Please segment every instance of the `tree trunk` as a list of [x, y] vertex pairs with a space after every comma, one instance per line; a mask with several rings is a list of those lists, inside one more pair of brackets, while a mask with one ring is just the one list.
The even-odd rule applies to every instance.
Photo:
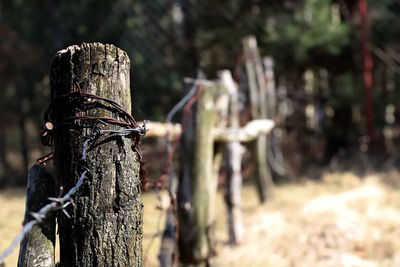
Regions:
[[[21, 243], [18, 263], [18, 267], [54, 267], [55, 265], [54, 251], [55, 241], [55, 216], [51, 216], [44, 220], [43, 223], [33, 226], [32, 230], [27, 234]], [[30, 215], [30, 212], [36, 212], [46, 204], [47, 204], [49, 197], [54, 197], [55, 193], [55, 182], [53, 177], [46, 171], [44, 167], [38, 165], [34, 165], [29, 169], [28, 176], [25, 212], [24, 224], [33, 219]]]
[[[83, 266], [142, 266], [143, 212], [143, 205], [141, 199], [139, 169], [140, 171], [139, 155], [131, 149], [132, 141], [127, 137], [118, 136], [104, 140], [102, 137], [88, 153], [87, 163], [89, 170], [89, 174], [83, 185], [77, 192], [73, 198], [73, 205], [67, 208], [67, 212], [71, 215], [71, 220], [61, 213], [58, 218], [60, 239], [60, 267]], [[84, 44], [80, 46], [72, 46], [58, 52], [52, 61], [50, 81], [52, 99], [76, 90], [74, 84], [79, 84], [82, 91], [88, 93], [113, 100], [119, 104], [125, 111], [131, 111], [130, 79], [130, 62], [126, 53], [113, 45], [106, 45], [98, 43]], [[88, 130], [74, 130], [62, 128], [54, 132], [54, 162], [56, 177], [59, 186], [63, 188], [65, 193], [75, 184], [82, 168], [80, 161], [84, 138], [89, 134]], [[57, 105], [50, 111], [55, 127], [66, 118], [80, 115], [115, 117], [109, 108], [99, 109], [93, 109], [73, 108], [67, 98], [58, 99]], [[105, 125], [102, 129], [119, 129], [119, 126]], [[95, 99], [89, 99], [90, 103], [97, 103]]]
[[375, 139], [374, 138], [374, 123], [375, 117], [373, 103], [373, 78], [372, 74], [373, 68], [373, 60], [369, 46], [370, 41], [369, 40], [368, 10], [368, 5], [366, 0], [358, 0], [358, 6], [360, 18], [360, 41], [362, 57], [363, 73], [363, 84], [365, 92], [365, 98], [366, 120], [366, 125], [367, 133], [371, 140]]
[[27, 140], [28, 136], [27, 138], [26, 120], [26, 116], [25, 114], [21, 114], [21, 115], [19, 123], [20, 135], [20, 139], [21, 153], [23, 161], [23, 175], [26, 176], [27, 171], [29, 167], [29, 158]]

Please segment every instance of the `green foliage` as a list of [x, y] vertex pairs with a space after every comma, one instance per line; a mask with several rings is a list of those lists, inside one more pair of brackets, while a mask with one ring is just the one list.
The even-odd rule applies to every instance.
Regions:
[[309, 63], [314, 51], [318, 51], [329, 55], [339, 55], [343, 47], [349, 44], [349, 38], [350, 30], [348, 25], [340, 20], [340, 11], [338, 5], [332, 5], [331, 0], [303, 0], [302, 7], [291, 12], [283, 12], [276, 14], [268, 13], [268, 17], [265, 24], [265, 34], [262, 39], [265, 46], [265, 50], [287, 63], [294, 64], [298, 67]]
[[[227, 68], [233, 69], [241, 50], [241, 38], [249, 34], [256, 34], [265, 50], [276, 57], [278, 61], [290, 66], [294, 63], [300, 68], [307, 64], [314, 53], [336, 55], [340, 53], [342, 47], [348, 44], [349, 29], [344, 23], [336, 22], [332, 10], [330, 0], [306, 0], [298, 2], [291, 7], [279, 1], [257, 1], [225, 0], [216, 2], [211, 0], [166, 2], [161, 0], [147, 1], [118, 0], [114, 1], [99, 0], [69, 1], [36, 1], [20, 0], [8, 1], [2, 0], [0, 6], [2, 11], [0, 20], [7, 29], [15, 32], [19, 38], [18, 42], [26, 42], [31, 48], [24, 53], [23, 59], [36, 54], [36, 67], [27, 69], [23, 77], [31, 77], [30, 83], [40, 86], [48, 70], [48, 62], [57, 50], [71, 44], [94, 41], [113, 43], [127, 51], [132, 60], [132, 82], [135, 102], [145, 117], [162, 119], [167, 111], [182, 94], [181, 81], [184, 76], [194, 76], [198, 66], [202, 67], [212, 78], [218, 69]], [[27, 87], [22, 95], [30, 92]], [[37, 49], [38, 53], [32, 53], [33, 49]]]
[[398, 36], [400, 33], [400, 5], [399, 1], [393, 0], [382, 0], [378, 1], [370, 1], [368, 2], [371, 12], [371, 18], [370, 22], [371, 26], [371, 37], [373, 44], [383, 48], [394, 46], [399, 50], [399, 41]]

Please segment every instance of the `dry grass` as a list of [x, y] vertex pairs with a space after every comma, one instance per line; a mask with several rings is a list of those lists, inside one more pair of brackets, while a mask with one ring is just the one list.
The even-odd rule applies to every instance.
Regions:
[[[0, 191], [0, 251], [2, 252], [12, 241], [21, 229], [24, 214], [25, 196], [25, 189], [7, 189], [9, 190]], [[144, 249], [148, 248], [151, 234], [155, 233], [157, 228], [158, 218], [160, 212], [156, 209], [157, 199], [154, 194], [144, 194], [143, 201], [148, 205], [145, 205], [144, 228], [145, 237], [144, 244]], [[148, 263], [150, 266], [157, 263], [155, 255], [157, 255], [157, 251], [159, 246], [159, 239], [155, 238], [149, 252]], [[17, 265], [18, 255], [18, 248], [5, 260], [6, 267], [15, 266]], [[56, 259], [59, 257], [56, 254]]]
[[[218, 246], [219, 256], [215, 259], [217, 266], [264, 267], [339, 267], [400, 267], [400, 191], [397, 186], [400, 180], [398, 173], [392, 172], [384, 175], [371, 175], [362, 180], [350, 174], [328, 174], [319, 182], [305, 182], [301, 184], [280, 186], [275, 189], [273, 199], [263, 206], [258, 205], [255, 190], [249, 186], [243, 189], [244, 198], [243, 209], [246, 220], [246, 238], [240, 246], [230, 247], [223, 245], [226, 239], [224, 209], [221, 196], [218, 203], [217, 239], [220, 241]], [[24, 207], [23, 190], [9, 190], [0, 193], [0, 251], [8, 244], [20, 227]], [[145, 205], [145, 235], [144, 250], [148, 247], [150, 234], [156, 232], [158, 212], [155, 207], [157, 202], [154, 194], [145, 194], [143, 198]], [[159, 244], [158, 237], [149, 251], [146, 266], [157, 266], [157, 255]], [[7, 266], [16, 266], [17, 250], [6, 260]]]
[[380, 182], [380, 176], [370, 176], [361, 181], [350, 174], [326, 175], [322, 182], [307, 182], [302, 185], [282, 186], [275, 191], [275, 198], [264, 207], [260, 208], [257, 213], [246, 215], [248, 228], [247, 238], [241, 246], [222, 249], [218, 262], [218, 266], [259, 266], [284, 267], [288, 266], [299, 267], [374, 267], [393, 267], [400, 266], [400, 193], [398, 189], [389, 188]]
[[[25, 200], [24, 198], [25, 190], [19, 189], [13, 189], [0, 192], [0, 251], [3, 251], [15, 237], [18, 231], [20, 231], [23, 219], [24, 211]], [[5, 261], [7, 267], [10, 266], [17, 266], [18, 251], [16, 249]]]

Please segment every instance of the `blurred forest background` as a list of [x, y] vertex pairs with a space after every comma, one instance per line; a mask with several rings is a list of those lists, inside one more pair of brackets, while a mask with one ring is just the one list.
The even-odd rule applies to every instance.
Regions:
[[[359, 153], [373, 155], [375, 167], [381, 167], [383, 163], [396, 164], [396, 155], [400, 118], [400, 45], [398, 37], [400, 33], [400, 0], [368, 1], [368, 28], [364, 31], [357, 0], [223, 0], [219, 1], [203, 0], [162, 0], [142, 1], [120, 0], [111, 1], [101, 0], [41, 0], [0, 0], [0, 186], [25, 183], [26, 169], [44, 152], [39, 140], [39, 135], [43, 112], [49, 102], [48, 74], [51, 59], [57, 51], [70, 45], [96, 41], [114, 44], [127, 52], [131, 59], [132, 67], [133, 112], [138, 119], [165, 120], [166, 112], [183, 96], [182, 85], [183, 76], [195, 76], [200, 66], [211, 79], [218, 69], [235, 69], [241, 61], [242, 37], [253, 33], [257, 38], [262, 54], [273, 56], [276, 65], [275, 72], [277, 88], [287, 88], [280, 110], [285, 114], [285, 126], [289, 131], [296, 130], [297, 146], [292, 145], [302, 156], [298, 169], [308, 165], [332, 165], [332, 160], [344, 154]], [[371, 53], [373, 64], [372, 70], [373, 86], [370, 102], [363, 82], [365, 56]], [[314, 151], [308, 147], [313, 147], [306, 139], [315, 141]], [[318, 120], [308, 121], [313, 116]], [[372, 167], [364, 162], [364, 167]]]

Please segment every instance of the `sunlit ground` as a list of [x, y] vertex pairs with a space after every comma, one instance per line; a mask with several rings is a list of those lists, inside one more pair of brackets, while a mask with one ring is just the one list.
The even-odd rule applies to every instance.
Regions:
[[[275, 189], [273, 199], [263, 206], [258, 205], [255, 191], [249, 185], [243, 189], [244, 199], [243, 207], [246, 226], [246, 238], [240, 246], [228, 247], [224, 245], [226, 238], [224, 209], [221, 195], [218, 207], [217, 238], [219, 242], [218, 249], [219, 255], [215, 260], [218, 266], [225, 267], [258, 267], [331, 267], [396, 267], [400, 266], [400, 177], [396, 172], [384, 174], [370, 175], [361, 180], [351, 174], [328, 174], [323, 177], [322, 181], [280, 186]], [[8, 190], [0, 193], [0, 250], [4, 249], [11, 241], [20, 228], [24, 209], [24, 190]], [[144, 250], [147, 251], [152, 234], [157, 232], [157, 225], [159, 212], [156, 208], [157, 200], [154, 194], [144, 194], [145, 210], [145, 235]], [[159, 238], [156, 238], [147, 255], [146, 266], [157, 266], [157, 255], [159, 247]], [[6, 266], [16, 266], [18, 252], [14, 251], [13, 255], [7, 259]]]

